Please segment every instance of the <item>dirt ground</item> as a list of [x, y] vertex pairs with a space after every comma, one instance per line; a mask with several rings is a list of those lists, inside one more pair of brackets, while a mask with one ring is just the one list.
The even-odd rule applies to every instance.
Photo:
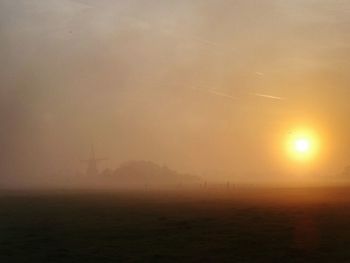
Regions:
[[39, 192], [3, 192], [0, 196], [0, 262], [165, 262], [350, 262], [350, 189], [254, 189], [246, 190], [182, 192], [85, 192], [63, 191]]

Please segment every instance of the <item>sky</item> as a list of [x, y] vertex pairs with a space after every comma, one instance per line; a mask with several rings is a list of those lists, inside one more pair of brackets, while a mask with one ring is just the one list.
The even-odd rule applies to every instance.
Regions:
[[215, 0], [158, 1], [152, 0], [0, 0], [0, 56], [1, 60], [0, 83], [0, 166], [4, 180], [23, 178], [31, 174], [67, 173], [85, 170], [80, 160], [89, 156], [90, 145], [94, 143], [97, 156], [109, 159], [102, 166], [115, 169], [120, 163], [130, 160], [149, 160], [185, 172], [204, 175], [210, 178], [226, 178], [264, 176], [286, 177], [301, 165], [288, 158], [284, 146], [288, 134], [299, 129], [311, 129], [320, 140], [320, 150], [317, 158], [304, 169], [319, 174], [338, 174], [350, 161], [349, 87], [350, 51], [350, 2], [345, 0], [237, 0], [233, 1]]

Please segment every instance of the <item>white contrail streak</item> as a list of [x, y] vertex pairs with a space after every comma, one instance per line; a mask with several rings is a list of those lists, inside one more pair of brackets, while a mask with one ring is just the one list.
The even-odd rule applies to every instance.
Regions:
[[235, 100], [238, 98], [232, 96], [225, 93], [220, 92], [213, 90], [207, 90], [209, 93], [219, 96]]
[[211, 89], [207, 89], [195, 87], [192, 87], [192, 89], [197, 90], [204, 92], [205, 92], [216, 95], [217, 96], [224, 97], [229, 99], [236, 100], [237, 98], [228, 94], [221, 92]]
[[[192, 89], [213, 94], [217, 96], [228, 98], [233, 100], [237, 100], [238, 98], [223, 92], [218, 91], [211, 89], [200, 88], [196, 87], [192, 87]], [[258, 93], [250, 93], [249, 95], [261, 97], [266, 99], [279, 100], [285, 100], [285, 98], [271, 95]]]
[[286, 99], [281, 97], [269, 95], [267, 94], [255, 93], [251, 93], [251, 95], [252, 95], [265, 98], [270, 99], [281, 100], [283, 100]]

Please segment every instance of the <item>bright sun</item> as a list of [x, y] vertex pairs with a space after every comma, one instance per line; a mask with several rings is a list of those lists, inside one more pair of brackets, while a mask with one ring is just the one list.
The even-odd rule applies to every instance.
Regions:
[[296, 160], [301, 161], [306, 161], [310, 160], [315, 157], [318, 151], [318, 143], [317, 136], [313, 133], [309, 131], [296, 131], [290, 133], [287, 140], [287, 150], [289, 154], [290, 157]]
[[294, 145], [295, 151], [301, 153], [305, 153], [309, 151], [311, 146], [311, 143], [309, 139], [305, 138], [300, 138], [295, 140]]

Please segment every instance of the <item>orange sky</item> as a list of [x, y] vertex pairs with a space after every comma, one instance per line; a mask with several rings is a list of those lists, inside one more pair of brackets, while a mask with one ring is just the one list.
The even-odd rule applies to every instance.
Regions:
[[294, 172], [298, 165], [288, 158], [283, 145], [289, 132], [302, 128], [313, 129], [320, 139], [320, 150], [317, 159], [306, 169], [321, 174], [338, 173], [350, 162], [349, 90], [349, 53], [350, 2], [329, 0], [210, 1], [206, 0], [170, 1], [55, 0], [19, 1], [0, 0], [0, 53], [3, 67], [0, 73], [1, 133], [1, 161], [5, 171], [22, 175], [27, 172], [67, 171], [83, 169], [79, 160], [88, 156], [90, 144], [94, 142], [98, 155], [110, 158], [106, 165], [113, 168], [124, 161], [132, 159], [145, 159], [168, 165], [182, 171], [229, 178], [235, 175], [252, 177], [262, 175], [282, 176]]

